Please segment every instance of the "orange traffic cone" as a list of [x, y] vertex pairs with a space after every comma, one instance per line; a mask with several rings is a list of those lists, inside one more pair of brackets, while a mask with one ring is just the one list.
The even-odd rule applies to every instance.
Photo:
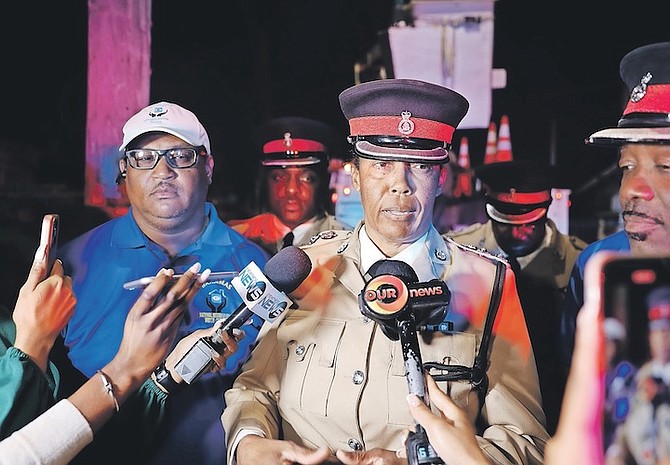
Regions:
[[463, 168], [468, 169], [472, 166], [470, 164], [469, 149], [469, 145], [467, 137], [462, 137], [460, 142], [458, 160], [458, 165]]
[[472, 173], [469, 154], [469, 146], [467, 137], [462, 137], [460, 143], [458, 159], [458, 163], [459, 168], [454, 188], [453, 196], [457, 198], [462, 197], [472, 197]]
[[490, 122], [488, 130], [486, 147], [484, 159], [483, 163], [486, 164], [494, 163], [496, 160], [497, 144], [496, 146], [497, 139], [496, 130], [496, 126], [495, 122]]
[[512, 161], [513, 158], [512, 151], [509, 122], [507, 115], [503, 115], [501, 118], [499, 134], [498, 135], [497, 150], [496, 161], [501, 162]]

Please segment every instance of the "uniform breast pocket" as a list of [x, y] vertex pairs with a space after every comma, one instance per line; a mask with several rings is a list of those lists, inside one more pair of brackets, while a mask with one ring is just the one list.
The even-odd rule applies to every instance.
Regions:
[[294, 337], [286, 342], [288, 347], [285, 377], [282, 381], [281, 404], [290, 409], [296, 409], [325, 417], [329, 394], [332, 388], [336, 364], [336, 357], [340, 346], [346, 323], [341, 321], [321, 319], [317, 322], [312, 321], [309, 326], [304, 325], [305, 321], [289, 316], [283, 324], [284, 328]]
[[[459, 365], [472, 369], [477, 351], [478, 343], [476, 335], [468, 333], [453, 333], [445, 334], [436, 332], [427, 334], [425, 338], [420, 334], [419, 339], [420, 353], [423, 364], [430, 362], [445, 365]], [[393, 355], [389, 388], [389, 402], [390, 422], [401, 424], [408, 422], [406, 409], [397, 407], [409, 392], [401, 344], [393, 344]], [[468, 381], [458, 381], [450, 383], [455, 388], [455, 392], [450, 392], [451, 398], [455, 395], [463, 397], [462, 401], [467, 402], [466, 397], [471, 387]], [[441, 370], [434, 370], [430, 373], [439, 374]]]

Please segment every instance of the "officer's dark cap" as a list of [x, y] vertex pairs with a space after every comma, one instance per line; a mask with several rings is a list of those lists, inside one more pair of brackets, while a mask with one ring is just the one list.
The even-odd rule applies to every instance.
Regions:
[[639, 47], [626, 54], [620, 62], [620, 75], [630, 91], [628, 102], [616, 127], [599, 130], [588, 137], [586, 144], [619, 146], [630, 143], [657, 144], [670, 144], [670, 42], [662, 42]]
[[254, 132], [254, 139], [261, 154], [261, 164], [265, 166], [308, 166], [320, 163], [328, 163], [331, 148], [336, 144], [336, 134], [333, 128], [326, 124], [316, 120], [304, 117], [280, 117], [268, 121], [257, 127]]
[[485, 189], [486, 207], [488, 216], [498, 222], [517, 225], [531, 223], [545, 217], [552, 200], [551, 189], [555, 183], [555, 171], [551, 166], [537, 162], [524, 160], [513, 160], [515, 161], [500, 162], [482, 165], [475, 169], [475, 174], [481, 181]]
[[445, 87], [423, 81], [408, 79], [387, 79], [362, 83], [344, 90], [339, 97], [340, 105], [344, 115], [349, 122], [350, 132], [349, 141], [353, 144], [355, 152], [361, 157], [383, 160], [441, 164], [447, 162], [453, 134], [468, 110], [469, 104], [465, 97], [454, 91]]

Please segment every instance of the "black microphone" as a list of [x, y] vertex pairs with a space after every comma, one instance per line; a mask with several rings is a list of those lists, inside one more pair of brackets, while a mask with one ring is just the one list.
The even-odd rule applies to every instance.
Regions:
[[447, 286], [442, 280], [436, 279], [426, 282], [419, 282], [416, 273], [412, 267], [404, 262], [396, 260], [379, 260], [370, 267], [369, 273], [373, 278], [367, 283], [359, 297], [359, 306], [363, 314], [378, 322], [386, 336], [393, 340], [398, 340], [397, 321], [406, 318], [410, 313], [417, 326], [427, 321], [440, 323], [446, 313], [451, 294]]
[[268, 260], [264, 268], [265, 275], [254, 262], [249, 263], [232, 281], [232, 285], [243, 300], [242, 304], [228, 317], [212, 336], [200, 338], [174, 367], [176, 371], [189, 385], [204, 373], [209, 371], [215, 362], [211, 356], [212, 350], [221, 353], [225, 347], [222, 335], [224, 331], [231, 334], [233, 329], [239, 328], [255, 315], [272, 324], [293, 302], [285, 295], [295, 290], [308, 276], [312, 268], [311, 260], [303, 250], [293, 245], [281, 250]]
[[[416, 395], [425, 403], [429, 405], [419, 344], [416, 331], [418, 310], [431, 311], [438, 309], [443, 313], [450, 300], [450, 292], [444, 281], [436, 279], [423, 283], [418, 282], [418, 278], [413, 268], [405, 262], [393, 260], [381, 260], [372, 265], [369, 271], [372, 278], [367, 282], [359, 296], [359, 305], [363, 314], [378, 322], [386, 335], [392, 340], [400, 340], [409, 392]], [[425, 430], [420, 424], [415, 424], [415, 432], [409, 431], [406, 443], [406, 449], [409, 465], [444, 464], [429, 442]]]

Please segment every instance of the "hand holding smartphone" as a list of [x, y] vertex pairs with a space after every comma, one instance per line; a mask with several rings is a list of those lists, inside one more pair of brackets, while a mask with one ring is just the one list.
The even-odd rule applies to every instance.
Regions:
[[606, 378], [604, 414], [604, 447], [607, 455], [616, 457], [630, 463], [646, 463], [645, 458], [652, 457], [660, 461], [670, 450], [670, 386], [670, 257], [637, 257], [628, 255], [611, 257], [604, 262], [602, 268], [607, 373]]
[[58, 244], [59, 222], [59, 214], [44, 214], [41, 228], [39, 248], [44, 250], [45, 260], [47, 263], [47, 268], [45, 278], [50, 275], [56, 258]]

